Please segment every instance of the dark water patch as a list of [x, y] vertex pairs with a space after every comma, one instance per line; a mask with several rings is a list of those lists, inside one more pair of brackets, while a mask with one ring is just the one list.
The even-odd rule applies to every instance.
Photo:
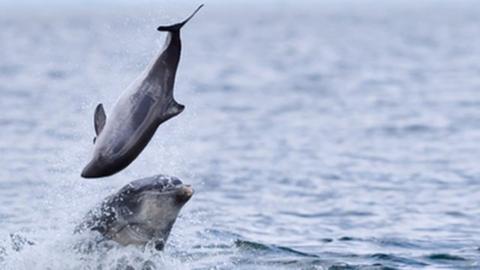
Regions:
[[465, 180], [467, 184], [477, 185], [478, 183], [478, 179], [480, 179], [480, 175], [478, 175], [475, 173], [470, 173], [458, 170], [452, 170], [452, 173], [461, 178]]
[[324, 243], [330, 243], [334, 241], [334, 239], [330, 238], [323, 238], [318, 241], [320, 241]]
[[339, 174], [331, 173], [321, 173], [320, 176], [322, 179], [331, 180], [341, 180], [342, 178], [343, 177]]
[[338, 238], [338, 241], [362, 241], [362, 239], [348, 236], [345, 236]]
[[370, 135], [389, 136], [395, 137], [404, 136], [411, 136], [428, 135], [437, 134], [441, 132], [445, 131], [445, 129], [440, 127], [436, 127], [423, 124], [408, 124], [410, 125], [398, 126], [390, 125], [386, 125], [378, 127], [369, 128], [366, 132]]
[[398, 247], [402, 248], [411, 249], [421, 248], [421, 245], [418, 243], [414, 243], [406, 239], [390, 238], [373, 238], [372, 241], [373, 242], [382, 246], [394, 247]]
[[65, 79], [67, 76], [68, 75], [66, 71], [60, 70], [49, 70], [46, 74], [50, 79], [54, 80], [58, 80]]
[[223, 83], [220, 88], [222, 91], [229, 92], [237, 90], [238, 86], [237, 88], [234, 84], [230, 83]]
[[255, 242], [244, 240], [239, 239], [235, 241], [235, 245], [236, 247], [244, 250], [251, 251], [257, 253], [278, 253], [291, 254], [299, 256], [308, 257], [312, 257], [317, 258], [318, 256], [314, 254], [311, 254], [299, 251], [292, 248], [282, 246], [262, 244], [262, 243]]
[[397, 270], [397, 268], [386, 266], [380, 264], [364, 265], [360, 265], [342, 264], [336, 264], [329, 267], [328, 266], [328, 270]]
[[468, 214], [467, 216], [465, 213], [458, 211], [448, 211], [444, 212], [444, 214], [452, 217], [463, 218], [468, 218]]
[[396, 255], [390, 254], [380, 253], [376, 253], [367, 256], [368, 258], [372, 258], [372, 259], [384, 261], [389, 262], [399, 263], [404, 265], [413, 266], [424, 266], [429, 265], [422, 262], [413, 259], [402, 257]]
[[457, 102], [458, 107], [462, 108], [466, 108], [470, 107], [476, 109], [480, 108], [480, 101], [476, 100], [464, 100]]
[[320, 73], [308, 73], [310, 74], [305, 74], [304, 79], [311, 82], [317, 83], [323, 80], [324, 79], [324, 75]]
[[460, 256], [450, 254], [446, 253], [436, 253], [426, 256], [427, 260], [428, 259], [436, 261], [466, 261], [466, 259]]
[[340, 211], [331, 211], [315, 213], [301, 213], [289, 211], [281, 211], [278, 213], [292, 216], [306, 218], [327, 217], [365, 217], [374, 216], [374, 214], [370, 212], [364, 211], [344, 211], [338, 210]]

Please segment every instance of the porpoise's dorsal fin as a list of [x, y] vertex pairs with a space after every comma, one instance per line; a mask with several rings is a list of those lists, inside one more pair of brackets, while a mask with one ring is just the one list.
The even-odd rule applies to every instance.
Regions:
[[159, 31], [164, 31], [171, 32], [178, 31], [194, 16], [204, 5], [205, 4], [201, 4], [190, 16], [183, 21], [179, 23], [171, 25], [165, 26], [160, 26], [156, 29]]
[[106, 122], [106, 116], [102, 103], [98, 104], [95, 110], [94, 117], [94, 126], [97, 137], [100, 134], [104, 127]]

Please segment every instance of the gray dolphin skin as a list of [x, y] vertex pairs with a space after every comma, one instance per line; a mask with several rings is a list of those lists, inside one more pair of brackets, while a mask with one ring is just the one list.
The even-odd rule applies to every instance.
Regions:
[[97, 231], [106, 238], [117, 242], [122, 245], [145, 245], [151, 242], [157, 250], [163, 250], [165, 244], [178, 214], [181, 209], [193, 194], [193, 189], [188, 185], [184, 185], [178, 178], [164, 175], [155, 176], [134, 181], [125, 186], [116, 193], [104, 199], [99, 207], [90, 211], [87, 215], [82, 223], [74, 230], [78, 233], [90, 230]]
[[95, 133], [93, 157], [83, 170], [81, 176], [85, 178], [105, 177], [117, 173], [125, 168], [141, 153], [152, 137], [160, 124], [181, 113], [185, 107], [174, 100], [173, 91], [176, 72], [180, 59], [181, 47], [180, 30], [198, 11], [204, 5], [201, 5], [183, 22], [167, 26], [161, 26], [156, 30], [167, 32], [165, 44], [160, 54], [132, 84], [124, 91], [114, 106], [107, 119], [102, 103], [96, 107], [94, 118]]

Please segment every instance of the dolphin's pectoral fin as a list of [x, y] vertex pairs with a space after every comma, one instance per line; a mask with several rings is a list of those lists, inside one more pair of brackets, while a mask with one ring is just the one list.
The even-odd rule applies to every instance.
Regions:
[[[97, 137], [101, 132], [106, 122], [106, 116], [102, 103], [98, 104], [95, 110], [94, 119], [94, 124], [95, 130]], [[94, 141], [95, 143], [95, 138]]]

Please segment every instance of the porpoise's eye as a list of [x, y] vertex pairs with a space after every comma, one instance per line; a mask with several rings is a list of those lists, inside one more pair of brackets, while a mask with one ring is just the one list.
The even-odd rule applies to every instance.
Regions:
[[179, 179], [175, 179], [172, 181], [173, 185], [178, 186], [176, 185], [181, 185], [182, 183]]

